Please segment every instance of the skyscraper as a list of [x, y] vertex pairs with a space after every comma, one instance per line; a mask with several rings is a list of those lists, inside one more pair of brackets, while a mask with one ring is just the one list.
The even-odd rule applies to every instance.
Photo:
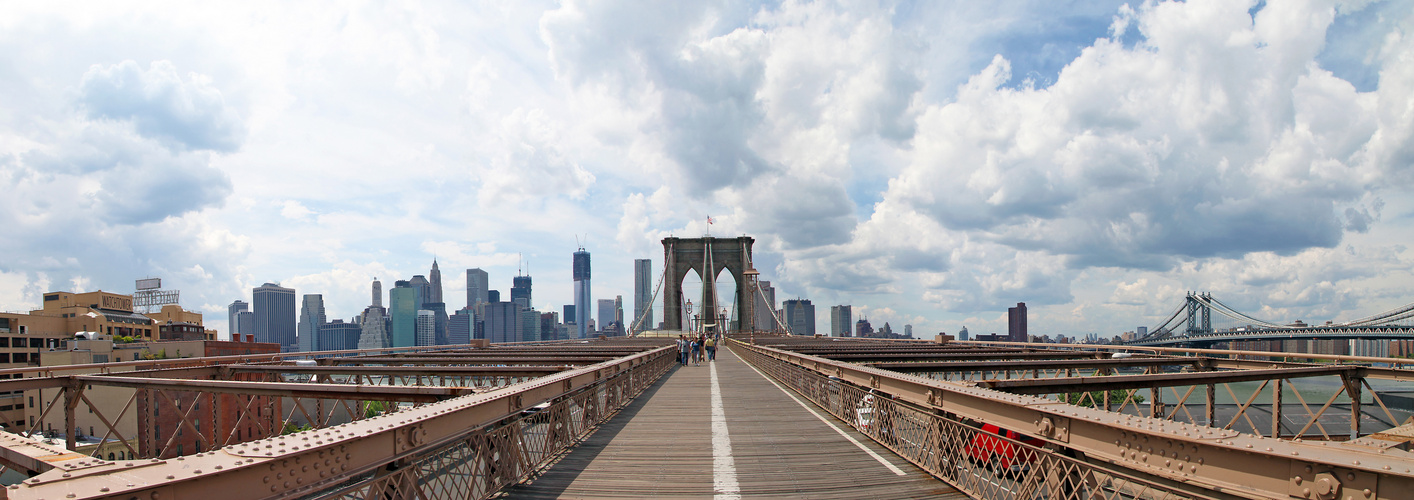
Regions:
[[467, 281], [467, 307], [475, 310], [477, 304], [488, 302], [488, 298], [487, 294], [488, 288], [489, 276], [487, 272], [478, 268], [466, 269]]
[[236, 336], [240, 332], [238, 328], [239, 322], [239, 314], [245, 311], [249, 311], [249, 304], [241, 300], [237, 300], [228, 306], [228, 324], [227, 329], [229, 337], [233, 340], [239, 340]]
[[532, 309], [532, 280], [530, 276], [526, 275], [521, 275], [513, 278], [513, 285], [510, 292], [510, 301], [520, 304], [523, 309]]
[[530, 341], [540, 341], [542, 332], [541, 328], [540, 313], [533, 309], [521, 308], [518, 325], [519, 337], [519, 341], [525, 342]]
[[515, 342], [519, 340], [521, 311], [519, 305], [511, 302], [495, 302], [486, 304], [484, 318], [482, 318], [486, 338], [493, 343]]
[[970, 341], [970, 335], [968, 329], [964, 325], [957, 334], [957, 339], [963, 341]]
[[830, 336], [835, 337], [851, 337], [853, 324], [852, 313], [852, 306], [848, 305], [837, 305], [831, 307], [831, 325]]
[[[239, 335], [246, 335], [253, 334], [254, 330], [254, 313], [251, 311], [242, 311], [237, 313], [236, 318], [236, 325], [233, 331]], [[233, 335], [232, 340], [238, 340]], [[242, 336], [240, 340], [245, 339]]]
[[334, 350], [357, 349], [361, 334], [360, 326], [353, 323], [348, 323], [339, 319], [320, 325], [316, 343], [320, 350]]
[[416, 316], [419, 309], [417, 290], [408, 281], [400, 280], [395, 282], [395, 287], [390, 290], [389, 300], [391, 323], [390, 347], [412, 347], [416, 345]]
[[420, 308], [417, 312], [415, 322], [415, 342], [417, 346], [432, 346], [436, 345], [436, 329], [437, 317], [435, 311]]
[[412, 279], [407, 281], [410, 287], [415, 290], [415, 297], [416, 307], [422, 308], [423, 304], [431, 302], [432, 287], [430, 282], [424, 275], [414, 275]]
[[461, 345], [469, 343], [474, 330], [475, 318], [473, 311], [469, 308], [463, 308], [458, 310], [449, 318], [448, 337], [448, 343], [451, 345]]
[[1029, 338], [1027, 330], [1027, 312], [1025, 302], [1018, 302], [1016, 307], [1008, 308], [1008, 340], [1011, 342], [1028, 342]]
[[443, 290], [442, 286], [441, 273], [437, 262], [434, 258], [429, 274], [430, 294], [424, 298], [426, 303], [443, 303]]
[[632, 318], [628, 320], [630, 329], [635, 325], [642, 330], [650, 330], [655, 328], [651, 306], [653, 292], [652, 287], [652, 259], [635, 259], [635, 269], [634, 312]]
[[601, 333], [607, 334], [614, 320], [615, 300], [611, 299], [601, 299], [597, 301], [598, 311], [598, 316], [597, 325]]
[[324, 350], [319, 344], [319, 327], [326, 322], [326, 316], [321, 294], [304, 294], [302, 301], [302, 307], [297, 328], [297, 334], [298, 348], [300, 352], [308, 352]]
[[585, 338], [589, 337], [590, 310], [592, 306], [590, 254], [581, 246], [573, 255], [573, 262], [572, 275], [574, 283], [575, 322], [577, 326], [577, 338]]
[[624, 326], [625, 322], [623, 304], [623, 300], [621, 295], [616, 295], [614, 302], [614, 320], [619, 326], [619, 333], [622, 334], [625, 330]]
[[293, 352], [297, 347], [295, 289], [281, 287], [274, 283], [266, 283], [261, 286], [253, 289], [252, 298], [255, 319], [254, 332], [257, 342], [271, 342], [281, 344], [282, 352]]
[[381, 282], [375, 278], [372, 284], [372, 304], [364, 310], [359, 320], [361, 330], [358, 342], [358, 349], [377, 349], [390, 347], [391, 343], [387, 313], [382, 304], [382, 291]]
[[783, 307], [785, 315], [783, 319], [790, 330], [789, 334], [811, 336], [815, 335], [815, 314], [814, 307], [808, 299], [798, 299], [784, 300]]
[[763, 331], [774, 331], [780, 329], [773, 314], [777, 310], [775, 296], [775, 290], [770, 281], [758, 281], [760, 292], [749, 290], [756, 298], [756, 304], [754, 308], [755, 314], [755, 329]]

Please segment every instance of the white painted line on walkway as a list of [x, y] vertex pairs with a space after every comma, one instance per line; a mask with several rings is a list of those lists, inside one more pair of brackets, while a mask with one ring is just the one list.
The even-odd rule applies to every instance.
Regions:
[[731, 445], [715, 363], [709, 363], [710, 371], [711, 425], [712, 435], [714, 488], [715, 494], [714, 498], [720, 500], [740, 500], [740, 489], [737, 477]]
[[809, 404], [796, 397], [793, 393], [747, 362], [747, 366], [771, 383], [821, 421], [857, 447], [882, 464], [896, 475], [903, 476], [908, 474], [897, 467], [872, 450], [862, 444], [837, 426], [830, 420], [820, 414]]

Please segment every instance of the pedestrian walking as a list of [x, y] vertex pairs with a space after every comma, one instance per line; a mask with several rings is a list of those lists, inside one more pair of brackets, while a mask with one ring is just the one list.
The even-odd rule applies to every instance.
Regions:
[[700, 337], [696, 337], [692, 339], [692, 358], [694, 362], [694, 366], [699, 365], [701, 361], [701, 357], [702, 343]]
[[705, 343], [707, 353], [707, 357], [709, 362], [714, 362], [717, 346], [717, 341], [716, 336], [708, 337]]
[[681, 366], [688, 366], [690, 351], [690, 345], [686, 335], [680, 335], [678, 341], [679, 359]]

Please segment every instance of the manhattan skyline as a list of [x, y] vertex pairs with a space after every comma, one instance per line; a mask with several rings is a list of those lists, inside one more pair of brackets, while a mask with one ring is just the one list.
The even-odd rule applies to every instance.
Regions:
[[1109, 335], [1159, 323], [1192, 290], [1210, 292], [1255, 317], [1282, 322], [1348, 320], [1414, 301], [1414, 112], [1414, 4], [1396, 1], [1280, 3], [1197, 0], [1184, 3], [1069, 2], [693, 3], [565, 1], [472, 6], [455, 3], [267, 6], [172, 3], [141, 8], [110, 4], [14, 3], [0, 21], [0, 144], [0, 203], [0, 310], [35, 310], [48, 290], [130, 292], [134, 278], [160, 277], [224, 336], [228, 305], [266, 282], [321, 296], [331, 318], [351, 318], [368, 306], [368, 284], [425, 274], [435, 257], [448, 302], [460, 309], [468, 267], [488, 271], [490, 287], [508, 298], [520, 253], [534, 265], [534, 304], [543, 311], [574, 303], [570, 253], [582, 246], [594, 254], [593, 300], [634, 296], [634, 259], [652, 258], [660, 271], [663, 236], [749, 235], [757, 239], [755, 265], [781, 298], [811, 299], [818, 325], [828, 325], [828, 308], [841, 303], [876, 324], [913, 325], [915, 334], [1006, 331], [1008, 307], [1025, 301], [1033, 334]]

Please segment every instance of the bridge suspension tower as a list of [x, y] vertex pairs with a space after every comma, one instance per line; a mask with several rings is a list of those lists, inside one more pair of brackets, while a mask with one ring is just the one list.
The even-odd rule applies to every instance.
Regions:
[[1212, 333], [1211, 318], [1211, 294], [1188, 292], [1185, 305], [1187, 317], [1187, 323], [1186, 334], [1191, 335], [1198, 335]]

